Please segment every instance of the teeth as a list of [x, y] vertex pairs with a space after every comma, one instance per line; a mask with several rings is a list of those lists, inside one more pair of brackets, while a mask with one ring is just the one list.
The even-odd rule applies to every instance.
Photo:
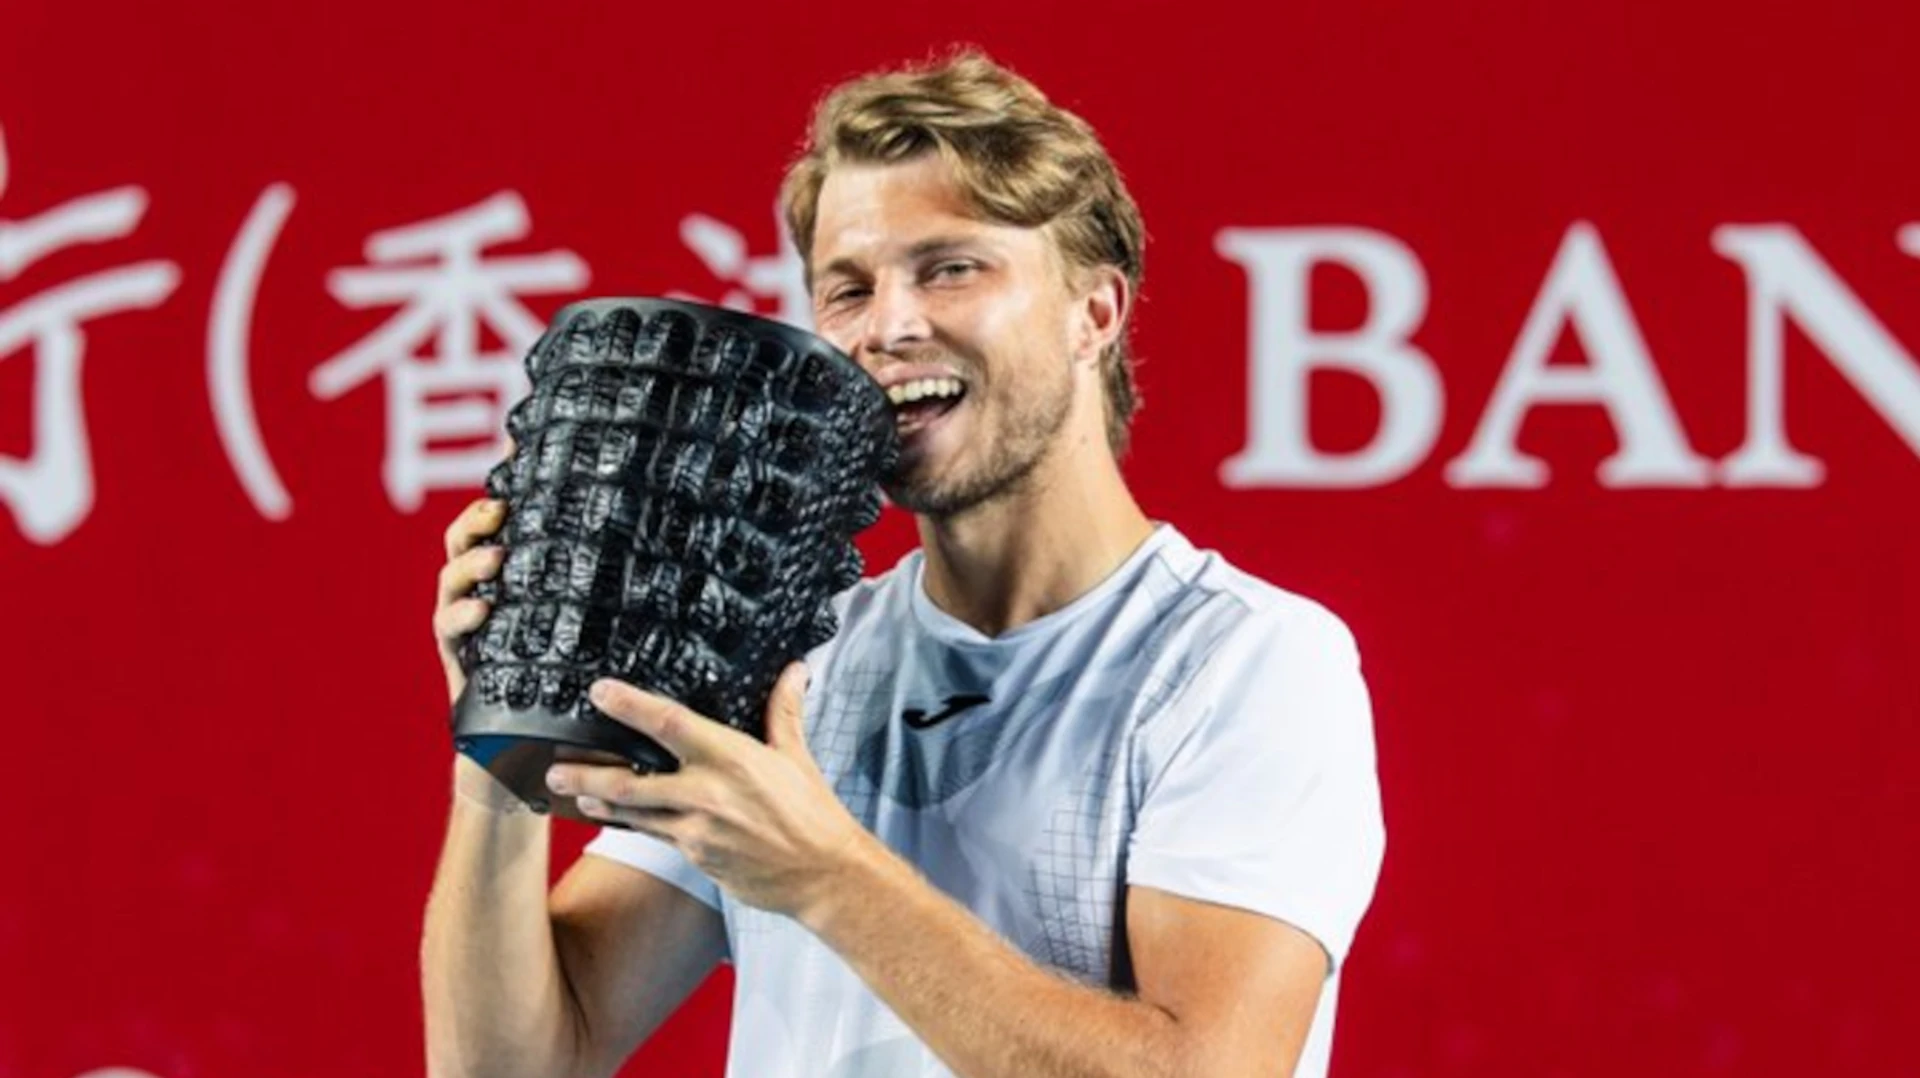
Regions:
[[897, 384], [887, 390], [889, 398], [895, 405], [913, 402], [932, 397], [955, 397], [961, 394], [963, 388], [959, 380], [951, 378], [928, 378]]

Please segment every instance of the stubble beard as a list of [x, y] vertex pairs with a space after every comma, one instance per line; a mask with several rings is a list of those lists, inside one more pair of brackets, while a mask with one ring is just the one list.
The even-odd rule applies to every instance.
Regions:
[[949, 519], [1020, 492], [1055, 445], [1067, 421], [1072, 403], [1072, 379], [1063, 377], [1019, 407], [1002, 402], [1004, 420], [999, 429], [985, 432], [992, 449], [971, 471], [946, 479], [916, 478], [911, 474], [915, 463], [906, 460], [906, 470], [889, 477], [883, 488], [895, 504], [917, 515]]

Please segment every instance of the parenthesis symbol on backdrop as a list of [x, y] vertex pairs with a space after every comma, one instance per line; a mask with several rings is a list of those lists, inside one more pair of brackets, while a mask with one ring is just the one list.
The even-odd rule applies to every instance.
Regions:
[[208, 327], [208, 385], [219, 435], [243, 488], [262, 515], [271, 520], [283, 521], [291, 514], [291, 500], [265, 449], [254, 408], [249, 379], [249, 346], [255, 302], [264, 265], [296, 200], [291, 185], [281, 183], [268, 186], [256, 201], [228, 253], [220, 273]]

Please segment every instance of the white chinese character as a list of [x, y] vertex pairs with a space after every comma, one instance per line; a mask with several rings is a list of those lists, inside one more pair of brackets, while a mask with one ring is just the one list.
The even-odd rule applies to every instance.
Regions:
[[[94, 501], [94, 482], [81, 388], [81, 370], [86, 341], [82, 323], [108, 314], [160, 305], [179, 283], [179, 268], [171, 262], [151, 260], [93, 273], [43, 291], [0, 311], [0, 361], [29, 346], [35, 363], [32, 410], [34, 449], [27, 460], [0, 456], [0, 501], [9, 506], [28, 540], [47, 546], [61, 541], [84, 521]], [[0, 283], [11, 280], [50, 254], [81, 244], [124, 238], [136, 231], [149, 202], [144, 188], [123, 186], [77, 198], [23, 221], [0, 218]], [[0, 196], [8, 184], [4, 134], [0, 131]]]
[[[779, 237], [779, 249], [771, 255], [749, 256], [746, 238], [739, 229], [705, 214], [692, 214], [682, 219], [680, 237], [716, 278], [734, 285], [719, 299], [719, 305], [733, 309], [769, 315], [804, 329], [812, 328], [811, 299], [806, 285], [802, 261], [776, 209], [776, 231]], [[678, 297], [692, 299], [700, 298], [687, 293], [672, 293]]]
[[[405, 304], [394, 316], [363, 340], [317, 367], [309, 379], [313, 394], [333, 400], [378, 373], [386, 376], [387, 444], [383, 479], [392, 503], [403, 512], [417, 510], [427, 489], [464, 489], [480, 484], [505, 450], [504, 412], [528, 390], [521, 359], [545, 328], [515, 296], [574, 292], [586, 286], [588, 266], [569, 250], [555, 250], [538, 255], [481, 257], [484, 247], [525, 238], [531, 225], [522, 199], [510, 190], [452, 215], [374, 234], [364, 247], [371, 266], [335, 270], [329, 277], [328, 289], [343, 305], [359, 308]], [[482, 352], [480, 341], [483, 326], [505, 343], [504, 350]], [[461, 448], [434, 448], [432, 442], [467, 441]], [[420, 353], [431, 342], [433, 354]]]

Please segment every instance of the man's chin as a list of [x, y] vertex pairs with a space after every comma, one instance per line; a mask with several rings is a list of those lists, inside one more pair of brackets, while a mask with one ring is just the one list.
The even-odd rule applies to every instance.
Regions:
[[1030, 461], [1026, 466], [995, 474], [937, 477], [924, 474], [924, 468], [900, 470], [882, 484], [883, 491], [894, 504], [916, 515], [940, 518], [952, 518], [1020, 490], [1033, 465]]
[[882, 483], [882, 491], [893, 505], [918, 515], [941, 515], [945, 512], [948, 499], [943, 498], [937, 484], [896, 476]]
[[893, 504], [917, 515], [946, 516], [967, 508], [965, 492], [956, 488], [952, 483], [941, 483], [935, 477], [925, 474], [924, 461], [902, 461], [904, 467], [896, 469], [895, 473], [882, 483], [882, 490]]

